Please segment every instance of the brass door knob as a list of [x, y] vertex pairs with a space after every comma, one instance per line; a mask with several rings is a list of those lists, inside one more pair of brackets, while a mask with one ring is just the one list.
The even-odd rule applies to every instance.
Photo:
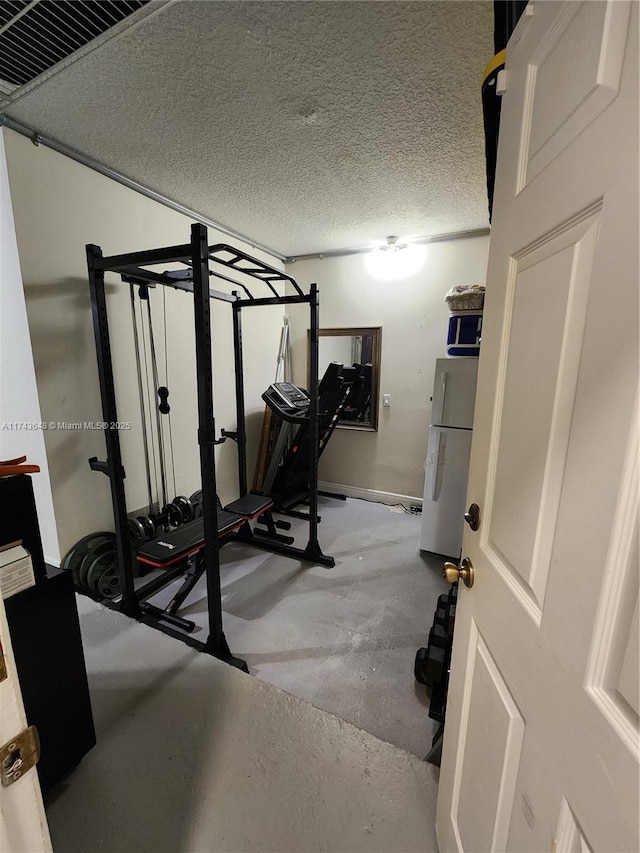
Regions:
[[467, 558], [463, 558], [459, 567], [453, 563], [445, 562], [442, 574], [448, 583], [454, 583], [461, 578], [467, 588], [471, 588], [474, 584], [475, 572], [471, 560]]

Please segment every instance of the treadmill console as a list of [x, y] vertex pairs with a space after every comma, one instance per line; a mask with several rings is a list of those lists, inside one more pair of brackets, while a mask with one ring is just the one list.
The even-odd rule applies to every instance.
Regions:
[[290, 383], [272, 383], [267, 390], [262, 394], [262, 398], [270, 409], [281, 418], [292, 423], [298, 423], [307, 420], [310, 403], [310, 397], [306, 391]]

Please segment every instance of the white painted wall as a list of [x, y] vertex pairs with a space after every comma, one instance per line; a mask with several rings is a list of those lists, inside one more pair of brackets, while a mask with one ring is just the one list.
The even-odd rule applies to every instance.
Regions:
[[60, 557], [43, 431], [35, 429], [10, 429], [12, 422], [38, 424], [42, 420], [37, 388], [12, 209], [6, 163], [4, 140], [6, 131], [0, 133], [0, 460], [26, 455], [29, 462], [40, 466], [41, 471], [32, 477], [44, 554], [47, 562], [57, 562]]
[[[10, 131], [5, 131], [9, 176], [42, 416], [47, 421], [81, 422], [102, 420], [84, 245], [98, 243], [106, 255], [189, 242], [190, 219], [67, 158]], [[189, 294], [158, 288], [152, 295], [160, 380], [164, 383], [163, 297], [166, 301], [170, 400], [176, 465], [176, 493], [189, 494], [201, 485], [196, 437], [197, 424], [193, 302]], [[91, 431], [47, 431], [45, 438], [61, 550], [63, 554], [81, 536], [96, 529], [114, 529], [107, 477], [89, 470], [88, 457], [106, 458], [103, 433]], [[119, 276], [110, 273], [105, 279], [120, 421], [131, 421], [132, 429], [121, 434], [129, 510], [146, 506], [147, 498], [128, 287], [119, 283]], [[264, 408], [260, 395], [273, 379], [283, 311], [276, 306], [244, 311], [245, 381], [250, 480]], [[226, 303], [213, 304], [214, 381], [217, 429], [236, 427], [231, 312]], [[217, 448], [218, 490], [224, 502], [237, 496], [236, 446], [231, 441]], [[278, 261], [237, 242], [237, 246], [278, 266]], [[210, 242], [229, 240], [210, 228]], [[174, 495], [171, 475], [170, 496]]]
[[[319, 474], [322, 481], [351, 487], [419, 498], [423, 489], [428, 424], [430, 419], [432, 385], [436, 359], [445, 355], [449, 311], [443, 297], [450, 287], [462, 284], [485, 283], [489, 238], [485, 236], [432, 243], [425, 247], [424, 262], [418, 271], [402, 279], [381, 280], [375, 277], [371, 255], [363, 254], [296, 262], [287, 269], [302, 285], [318, 282], [320, 294], [320, 327], [382, 326], [382, 343], [379, 424], [377, 433], [337, 429], [321, 460]], [[307, 318], [294, 306], [291, 312], [295, 383], [305, 386]], [[381, 408], [382, 394], [391, 394], [391, 408]]]

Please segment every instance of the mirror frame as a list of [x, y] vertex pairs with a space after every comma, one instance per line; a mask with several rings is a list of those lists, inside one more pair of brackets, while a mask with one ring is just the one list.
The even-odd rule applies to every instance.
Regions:
[[[336, 327], [332, 328], [320, 328], [318, 332], [319, 337], [356, 336], [372, 336], [372, 380], [370, 409], [371, 421], [365, 425], [347, 421], [338, 421], [336, 428], [359, 431], [377, 432], [378, 428], [379, 394], [381, 363], [381, 345], [382, 327]], [[307, 343], [307, 378], [310, 386], [309, 345], [310, 330], [308, 330]], [[323, 377], [319, 374], [319, 380]]]

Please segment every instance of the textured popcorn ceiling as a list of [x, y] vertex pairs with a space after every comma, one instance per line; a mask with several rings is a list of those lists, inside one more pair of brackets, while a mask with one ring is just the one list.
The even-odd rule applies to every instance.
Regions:
[[184, 0], [167, 6], [51, 77], [11, 105], [7, 114], [180, 203], [283, 254], [290, 255], [364, 245], [392, 234], [413, 237], [487, 227], [480, 81], [483, 68], [492, 55], [492, 6], [490, 2], [348, 2], [275, 2]]

